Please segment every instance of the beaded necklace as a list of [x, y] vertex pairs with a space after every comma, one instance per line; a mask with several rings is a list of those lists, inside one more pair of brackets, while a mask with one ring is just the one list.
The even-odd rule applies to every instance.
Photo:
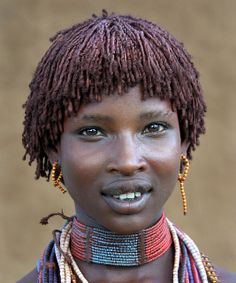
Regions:
[[163, 255], [170, 247], [172, 243], [172, 239], [164, 213], [159, 221], [151, 227], [134, 234], [127, 235], [123, 235], [108, 231], [110, 230], [89, 227], [81, 223], [75, 218], [73, 220], [71, 236], [71, 254], [76, 258], [89, 263], [93, 263], [116, 266], [138, 266], [154, 260]]
[[[83, 275], [75, 261], [75, 257], [84, 256], [84, 259], [89, 262], [94, 262], [94, 258], [86, 255], [84, 247], [82, 248], [80, 252], [77, 252], [78, 245], [72, 245], [73, 241], [77, 241], [78, 231], [82, 231], [83, 238], [86, 234], [87, 227], [80, 223], [74, 218], [69, 218], [61, 230], [54, 230], [54, 239], [49, 244], [37, 264], [38, 274], [38, 283], [76, 283], [76, 275], [82, 283], [88, 283], [87, 279]], [[167, 225], [169, 231], [173, 242], [175, 250], [173, 272], [173, 283], [215, 283], [219, 282], [213, 267], [210, 263], [207, 257], [200, 254], [199, 250], [192, 239], [171, 223], [163, 214], [161, 220], [151, 228], [144, 230], [145, 232], [149, 231], [153, 231], [159, 227]], [[144, 257], [138, 258], [138, 262], [136, 257], [131, 257], [134, 261], [135, 265], [140, 265], [143, 259], [146, 259], [145, 263], [150, 261], [156, 258], [151, 256], [151, 260], [147, 255], [148, 260]], [[159, 250], [166, 251], [169, 244], [165, 244], [166, 248]], [[122, 256], [127, 253], [126, 246], [125, 246], [125, 252]], [[169, 233], [164, 232], [167, 236], [168, 238]], [[140, 234], [139, 232], [137, 238], [139, 239]], [[90, 234], [89, 239], [93, 239]], [[102, 255], [106, 258], [106, 253]], [[92, 247], [91, 243], [88, 247]], [[150, 254], [154, 254], [152, 250]], [[120, 266], [128, 266], [123, 264]], [[81, 245], [84, 245], [83, 240]], [[97, 245], [99, 243], [95, 241]], [[111, 262], [110, 258], [108, 262]], [[166, 242], [169, 243], [168, 239]]]

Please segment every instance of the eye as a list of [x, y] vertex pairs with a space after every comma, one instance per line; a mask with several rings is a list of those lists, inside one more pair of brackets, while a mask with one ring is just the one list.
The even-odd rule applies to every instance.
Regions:
[[154, 123], [151, 123], [144, 128], [143, 133], [144, 134], [156, 134], [162, 132], [167, 129], [167, 125], [164, 123], [156, 122], [152, 122]]
[[84, 128], [80, 130], [79, 130], [78, 134], [82, 136], [86, 136], [95, 137], [104, 135], [102, 131], [103, 130], [98, 129], [100, 128], [92, 127], [86, 127], [88, 128]]

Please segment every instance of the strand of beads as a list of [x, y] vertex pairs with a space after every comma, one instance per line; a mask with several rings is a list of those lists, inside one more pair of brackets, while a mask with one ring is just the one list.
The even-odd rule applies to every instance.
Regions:
[[68, 248], [68, 253], [71, 258], [72, 262], [72, 266], [76, 274], [81, 281], [83, 283], [88, 283], [87, 279], [86, 279], [79, 268], [74, 259], [69, 249]]
[[176, 228], [175, 227], [178, 236], [185, 244], [189, 250], [196, 264], [196, 266], [200, 274], [201, 279], [203, 283], [208, 283], [206, 272], [203, 264], [202, 261], [200, 252], [196, 245], [190, 237], [186, 234]]
[[[71, 265], [76, 274], [81, 281], [83, 283], [89, 283], [83, 275], [75, 261], [72, 255], [69, 247], [70, 239], [71, 232], [72, 222], [69, 222], [62, 230], [61, 236], [60, 239], [60, 246], [63, 251], [64, 252], [69, 256], [71, 261]], [[63, 280], [62, 283], [71, 283], [72, 271], [69, 265], [69, 264], [65, 259], [63, 255], [61, 255], [60, 266], [60, 274], [62, 274], [64, 282]]]
[[189, 161], [187, 157], [183, 155], [181, 155], [181, 158], [183, 162], [184, 168], [184, 170], [182, 174], [180, 173], [179, 172], [178, 179], [180, 183], [180, 190], [183, 202], [183, 210], [185, 216], [187, 213], [187, 201], [185, 192], [184, 187], [184, 182], [185, 182], [188, 175], [189, 169]]
[[151, 261], [155, 260], [169, 250], [172, 243], [172, 237], [164, 213], [156, 224], [137, 233], [127, 235], [123, 235], [112, 232], [105, 229], [101, 229], [87, 226], [81, 223], [75, 218], [73, 221], [71, 236], [71, 246], [70, 246], [72, 255], [77, 259], [92, 263], [102, 264], [116, 266], [138, 266]]
[[173, 240], [175, 249], [174, 261], [173, 276], [173, 283], [179, 283], [178, 277], [178, 273], [180, 262], [180, 245], [177, 233], [176, 232], [174, 225], [167, 219], [167, 222], [172, 235]]
[[[64, 283], [71, 283], [71, 275], [69, 265], [65, 258], [65, 257], [62, 253], [61, 255], [59, 267], [60, 271], [61, 282]], [[71, 230], [72, 224], [70, 221], [62, 230], [62, 232], [60, 238], [60, 247], [64, 253], [67, 253], [67, 250], [69, 245], [70, 235], [69, 231]]]
[[208, 276], [211, 281], [211, 283], [218, 283], [219, 281], [218, 277], [215, 271], [213, 266], [210, 261], [208, 257], [203, 254], [201, 255], [202, 257], [203, 264], [204, 266]]

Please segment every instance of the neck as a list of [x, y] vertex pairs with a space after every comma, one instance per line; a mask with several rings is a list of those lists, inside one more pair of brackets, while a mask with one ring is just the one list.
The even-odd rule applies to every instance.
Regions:
[[172, 239], [166, 220], [164, 213], [156, 224], [149, 228], [133, 234], [125, 235], [118, 234], [105, 229], [87, 226], [81, 223], [75, 218], [73, 222], [71, 237], [71, 250], [72, 254], [76, 259], [90, 263], [94, 263], [115, 266], [139, 266], [155, 260], [168, 251], [172, 243]]

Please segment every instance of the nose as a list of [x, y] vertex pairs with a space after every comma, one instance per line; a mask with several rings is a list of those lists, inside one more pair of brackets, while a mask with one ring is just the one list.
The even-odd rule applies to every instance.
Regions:
[[135, 138], [128, 134], [122, 136], [117, 139], [114, 146], [111, 154], [111, 158], [107, 166], [107, 171], [111, 173], [117, 173], [126, 176], [131, 176], [139, 172], [145, 171], [147, 169], [147, 165], [146, 161], [142, 156], [142, 150], [140, 145], [135, 139]]

